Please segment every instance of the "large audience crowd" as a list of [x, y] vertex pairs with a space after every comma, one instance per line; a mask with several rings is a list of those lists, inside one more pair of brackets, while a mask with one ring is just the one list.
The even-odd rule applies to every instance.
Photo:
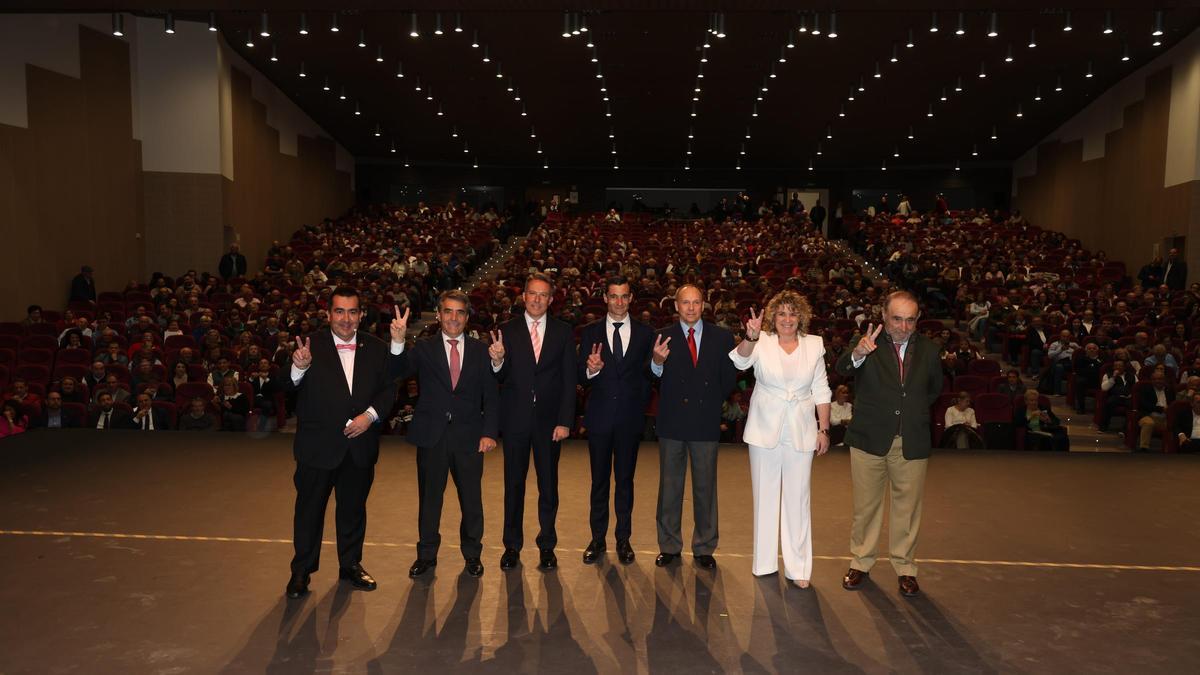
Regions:
[[[1200, 341], [1191, 337], [1200, 316], [1200, 283], [1184, 288], [1186, 269], [1175, 250], [1129, 277], [1122, 263], [1084, 249], [1079, 241], [1028, 223], [1019, 212], [950, 211], [941, 198], [924, 214], [903, 197], [894, 210], [885, 203], [836, 223], [868, 265], [862, 270], [843, 243], [826, 238], [814, 221], [826, 216], [794, 201], [785, 208], [723, 208], [684, 220], [664, 220], [646, 213], [573, 214], [555, 204], [534, 220], [538, 225], [471, 289], [470, 334], [488, 341], [490, 331], [521, 311], [521, 289], [529, 273], [546, 273], [556, 284], [550, 312], [579, 329], [604, 317], [603, 281], [616, 273], [635, 281], [633, 316], [658, 329], [678, 319], [672, 299], [680, 284], [696, 283], [706, 290], [704, 318], [740, 333], [747, 314], [785, 287], [802, 292], [814, 309], [809, 331], [823, 336], [830, 365], [879, 313], [883, 299], [893, 287], [914, 290], [925, 310], [920, 329], [941, 346], [947, 391], [933, 410], [935, 442], [951, 446], [1067, 448], [1066, 430], [1050, 408], [1049, 395], [1065, 395], [1080, 415], [1091, 408], [1096, 426], [1107, 431], [1116, 417], [1130, 447], [1145, 450], [1158, 435], [1165, 450], [1191, 443], [1191, 402], [1200, 389]], [[324, 326], [323, 308], [334, 285], [348, 283], [360, 289], [366, 309], [363, 330], [382, 333], [394, 307], [429, 310], [440, 290], [460, 286], [506, 239], [512, 223], [493, 209], [477, 212], [465, 204], [367, 207], [304, 229], [269, 249], [263, 268], [251, 274], [235, 245], [220, 262], [218, 276], [190, 271], [177, 279], [157, 273], [147, 284], [132, 282], [121, 292], [95, 293], [87, 268], [72, 283], [72, 299], [62, 312], [31, 306], [25, 321], [0, 325], [0, 384], [7, 390], [0, 433], [36, 426], [161, 429], [263, 429], [285, 425], [291, 404], [276, 385], [297, 337]], [[754, 381], [747, 374], [725, 405], [725, 440], [738, 440]], [[853, 380], [843, 381], [829, 369], [835, 396], [835, 437], [852, 416]], [[419, 382], [404, 382], [388, 427], [403, 434], [419, 393]], [[983, 355], [993, 350], [1010, 363], [1007, 373]], [[647, 409], [646, 438], [653, 438], [655, 401]], [[583, 411], [588, 391], [580, 386], [577, 410]], [[1025, 387], [1021, 374], [1034, 378], [1037, 387]], [[581, 420], [572, 433], [587, 434]]]

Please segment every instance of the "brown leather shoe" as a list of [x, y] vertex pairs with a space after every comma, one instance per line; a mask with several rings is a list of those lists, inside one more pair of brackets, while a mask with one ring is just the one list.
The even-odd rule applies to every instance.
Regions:
[[869, 573], [859, 570], [850, 568], [844, 577], [842, 583], [843, 588], [847, 590], [860, 590], [869, 577]]
[[912, 597], [916, 596], [921, 592], [915, 576], [903, 576], [903, 575], [899, 577], [899, 590], [902, 595], [906, 597]]

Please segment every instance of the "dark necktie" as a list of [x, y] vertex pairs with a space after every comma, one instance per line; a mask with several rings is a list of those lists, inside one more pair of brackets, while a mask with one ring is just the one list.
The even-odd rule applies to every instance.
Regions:
[[898, 363], [899, 371], [899, 379], [902, 384], [904, 380], [904, 369], [903, 358], [901, 352], [901, 345], [897, 343], [893, 343]]
[[148, 414], [142, 418], [142, 430], [149, 431], [149, 416]]
[[620, 329], [623, 326], [623, 322], [613, 322], [612, 347], [612, 352], [615, 360], [620, 360], [623, 356], [623, 346]]
[[694, 327], [689, 327], [687, 339], [692, 361], [695, 367], [698, 363], [698, 350], [694, 335], [695, 331]]
[[110, 420], [110, 413], [105, 411], [103, 418], [103, 422], [101, 428], [104, 429], [108, 429]]

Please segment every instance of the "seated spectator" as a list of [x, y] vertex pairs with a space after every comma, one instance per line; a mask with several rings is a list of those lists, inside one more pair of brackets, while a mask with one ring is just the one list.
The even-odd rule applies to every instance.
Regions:
[[1144, 362], [1145, 366], [1153, 367], [1157, 365], [1163, 365], [1172, 372], [1178, 372], [1179, 368], [1178, 363], [1173, 355], [1169, 353], [1166, 344], [1159, 343], [1154, 345], [1151, 355], [1146, 358]]
[[164, 340], [171, 337], [184, 334], [179, 324], [179, 320], [175, 318], [171, 318], [167, 323], [163, 334]]
[[109, 374], [103, 384], [95, 388], [93, 395], [93, 402], [98, 404], [101, 394], [107, 394], [112, 398], [114, 403], [124, 403], [128, 401], [130, 397], [130, 393], [115, 374]]
[[159, 386], [161, 383], [153, 364], [150, 360], [142, 359], [137, 363], [137, 369], [131, 374], [131, 387], [133, 391], [139, 393], [147, 389], [152, 389], [151, 397], [158, 397]]
[[238, 372], [232, 368], [230, 360], [224, 356], [220, 356], [216, 358], [216, 365], [211, 371], [207, 379], [208, 384], [216, 390], [220, 390], [224, 380], [228, 378], [232, 378], [236, 384], [239, 378]]
[[16, 401], [9, 399], [5, 399], [2, 404], [2, 414], [0, 414], [0, 438], [17, 435], [25, 432], [29, 425], [28, 418], [21, 410], [21, 405]]
[[1069, 329], [1063, 329], [1058, 338], [1048, 346], [1047, 355], [1050, 365], [1042, 379], [1039, 389], [1054, 395], [1061, 395], [1064, 391], [1064, 381], [1066, 373], [1070, 371], [1072, 359], [1075, 350], [1080, 348], [1079, 344], [1075, 342]]
[[35, 304], [27, 306], [27, 316], [19, 323], [26, 327], [43, 322], [42, 315], [42, 308], [40, 305]]
[[1034, 315], [1027, 333], [1025, 342], [1029, 349], [1029, 373], [1038, 373], [1048, 349], [1049, 336], [1045, 328], [1043, 317]]
[[69, 328], [64, 332], [60, 338], [60, 348], [65, 348], [82, 349], [86, 348], [83, 339], [83, 332], [76, 328]]
[[1149, 452], [1152, 435], [1160, 433], [1166, 428], [1166, 410], [1176, 397], [1174, 387], [1168, 387], [1165, 372], [1157, 369], [1151, 376], [1151, 382], [1152, 386], [1143, 388], [1136, 403], [1139, 417], [1139, 438], [1137, 448], [1137, 452]]
[[1193, 394], [1190, 399], [1191, 407], [1190, 412], [1177, 415], [1173, 431], [1177, 436], [1179, 443], [1179, 451], [1184, 452], [1195, 452], [1200, 451], [1200, 394]]
[[722, 442], [740, 442], [741, 439], [737, 437], [737, 424], [747, 417], [747, 410], [742, 406], [743, 393], [736, 390], [722, 405], [721, 421], [720, 428]]
[[852, 404], [850, 400], [850, 390], [847, 385], [843, 384], [836, 387], [834, 399], [831, 405], [830, 422], [831, 426], [848, 426], [852, 418]]
[[1106, 393], [1104, 407], [1099, 418], [1099, 427], [1102, 432], [1108, 430], [1111, 419], [1116, 415], [1123, 415], [1128, 408], [1135, 377], [1130, 371], [1127, 360], [1114, 359], [1111, 372], [1103, 376], [1100, 387]]
[[267, 358], [261, 358], [250, 372], [249, 382], [253, 388], [254, 396], [252, 407], [261, 409], [263, 413], [263, 420], [276, 413], [274, 395], [279, 389], [277, 384], [271, 376], [272, 364]]
[[143, 391], [137, 395], [135, 408], [133, 414], [128, 420], [128, 428], [143, 431], [162, 431], [169, 430], [169, 420], [166, 412], [153, 407], [151, 394]]
[[1183, 390], [1178, 396], [1190, 401], [1192, 395], [1196, 393], [1200, 393], [1200, 376], [1189, 377]]
[[193, 397], [189, 403], [188, 411], [179, 418], [177, 427], [181, 431], [215, 431], [219, 428], [213, 416], [209, 414], [204, 399], [200, 397]]
[[1101, 383], [1101, 371], [1104, 364], [1100, 356], [1099, 346], [1095, 343], [1088, 343], [1084, 348], [1084, 355], [1076, 362], [1074, 371], [1075, 381], [1074, 385], [1075, 409], [1078, 414], [1085, 414], [1086, 395], [1091, 391], [1098, 389]]
[[64, 376], [60, 382], [58, 390], [63, 403], [69, 403], [88, 404], [89, 402], [86, 394], [81, 386], [73, 376]]
[[405, 382], [402, 390], [397, 398], [396, 413], [389, 422], [392, 432], [398, 435], [405, 435], [412, 420], [419, 397], [419, 384], [415, 378], [410, 378]]
[[22, 414], [29, 418], [35, 419], [40, 415], [41, 409], [41, 398], [36, 394], [28, 390], [28, 385], [25, 379], [19, 377], [12, 380], [10, 384], [9, 391], [5, 396], [6, 400], [16, 401], [19, 406], [21, 406]]
[[1018, 407], [1014, 414], [1014, 426], [1027, 430], [1025, 445], [1026, 449], [1064, 451], [1069, 451], [1069, 438], [1059, 419], [1050, 409], [1039, 405], [1039, 392], [1034, 389], [1027, 389], [1024, 395], [1023, 405]]
[[88, 421], [88, 428], [106, 430], [128, 428], [129, 414], [120, 408], [115, 407], [113, 397], [108, 391], [100, 391], [97, 397], [96, 405]]
[[77, 427], [81, 422], [66, 410], [62, 408], [63, 398], [61, 392], [51, 391], [47, 395], [40, 415], [31, 422], [33, 427], [53, 429], [70, 428]]
[[250, 403], [240, 392], [238, 382], [235, 377], [229, 376], [220, 381], [220, 393], [215, 396], [213, 401], [221, 412], [221, 431], [245, 431], [246, 419], [250, 411]]
[[979, 426], [976, 418], [974, 409], [970, 407], [971, 399], [968, 392], [962, 391], [956, 395], [955, 403], [946, 410], [944, 419], [945, 427], [942, 442], [942, 447], [964, 449], [971, 448], [980, 449], [984, 447], [984, 442], [977, 430]]
[[121, 352], [120, 345], [116, 342], [109, 342], [106, 346], [105, 351], [100, 354], [96, 357], [96, 361], [105, 365], [112, 364], [116, 364], [128, 367], [129, 362], [129, 358], [126, 354]]
[[[131, 343], [126, 353], [130, 361], [134, 361], [137, 356], [147, 349], [152, 352], [158, 348], [158, 343], [155, 331], [151, 330], [145, 330], [141, 332], [139, 341]], [[146, 320], [150, 320], [148, 316]]]
[[1007, 371], [1005, 381], [1001, 383], [997, 386], [997, 392], [1008, 396], [1014, 399], [1019, 396], [1023, 395], [1026, 388], [1021, 380], [1020, 371], [1014, 368]]

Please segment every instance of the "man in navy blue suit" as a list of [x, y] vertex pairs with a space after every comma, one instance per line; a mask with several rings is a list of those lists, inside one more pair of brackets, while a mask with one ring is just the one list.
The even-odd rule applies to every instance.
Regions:
[[734, 347], [733, 335], [726, 329], [702, 320], [704, 294], [696, 285], [686, 284], [677, 289], [675, 303], [680, 322], [658, 331], [652, 350], [651, 372], [660, 379], [657, 431], [660, 441], [660, 480], [657, 516], [660, 553], [654, 563], [662, 568], [680, 557], [682, 549], [681, 520], [684, 487], [689, 457], [692, 469], [692, 492], [694, 519], [692, 550], [696, 563], [703, 569], [716, 569], [713, 554], [718, 542], [716, 475], [722, 404], [736, 384], [736, 370], [728, 354]]
[[634, 478], [645, 409], [650, 395], [650, 377], [647, 366], [653, 342], [652, 327], [630, 318], [629, 309], [633, 296], [628, 278], [615, 275], [606, 281], [605, 299], [608, 308], [606, 319], [587, 325], [581, 333], [580, 356], [587, 355], [580, 369], [579, 380], [590, 388], [584, 420], [587, 433], [592, 475], [590, 520], [592, 539], [582, 556], [584, 564], [592, 564], [605, 552], [609, 518], [610, 475], [615, 481], [614, 508], [617, 522], [615, 532], [618, 559], [624, 564], [632, 563], [636, 557], [630, 544]]
[[[412, 348], [401, 347], [401, 354], [393, 362], [394, 374], [404, 378], [416, 374], [420, 379], [420, 395], [408, 433], [408, 441], [417, 446], [417, 464], [419, 503], [419, 538], [416, 560], [409, 570], [410, 577], [418, 577], [436, 565], [441, 537], [439, 531], [443, 501], [448, 475], [453, 477], [461, 510], [460, 543], [467, 573], [475, 578], [483, 575], [481, 559], [484, 512], [481, 493], [484, 454], [495, 447], [499, 421], [498, 390], [489, 366], [489, 348], [480, 341], [463, 334], [468, 318], [469, 298], [460, 290], [449, 290], [442, 293], [438, 304], [439, 334], [417, 342]], [[393, 342], [402, 345], [407, 331], [408, 310], [400, 315], [398, 306], [391, 328]]]
[[523, 542], [523, 524], [525, 493], [531, 450], [536, 473], [539, 494], [538, 511], [540, 530], [536, 540], [540, 555], [539, 568], [545, 571], [558, 567], [554, 550], [558, 542], [555, 523], [558, 506], [558, 465], [562, 440], [568, 437], [574, 418], [576, 391], [576, 351], [573, 330], [566, 322], [550, 317], [548, 311], [554, 291], [550, 278], [536, 272], [527, 279], [523, 296], [525, 311], [502, 325], [493, 337], [492, 368], [501, 384], [501, 431], [504, 457], [505, 509], [503, 540], [505, 548], [500, 564], [501, 570], [510, 570], [517, 565]]

